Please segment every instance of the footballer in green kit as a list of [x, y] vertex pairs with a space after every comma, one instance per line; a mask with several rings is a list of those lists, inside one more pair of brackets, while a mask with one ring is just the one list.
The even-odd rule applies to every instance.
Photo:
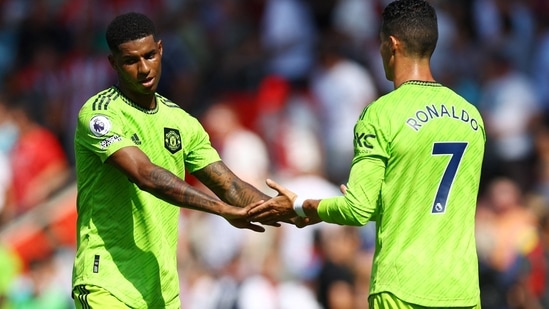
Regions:
[[[75, 145], [77, 188], [77, 248], [73, 273], [73, 297], [77, 308], [181, 308], [176, 252], [180, 206], [222, 216], [233, 226], [261, 232], [265, 228], [249, 222], [246, 218], [248, 209], [256, 203], [269, 198], [251, 185], [243, 181], [228, 169], [210, 143], [209, 136], [197, 120], [174, 103], [156, 92], [161, 73], [162, 42], [157, 36], [153, 23], [144, 14], [128, 13], [116, 17], [108, 26], [106, 36], [111, 52], [109, 60], [118, 77], [118, 84], [101, 91], [87, 101], [80, 110], [75, 135]], [[211, 196], [195, 189], [184, 180], [186, 171], [192, 174], [218, 196]]]
[[264, 222], [292, 218], [298, 227], [322, 221], [344, 225], [363, 226], [369, 221], [376, 221], [376, 245], [371, 278], [369, 302], [370, 308], [480, 308], [479, 274], [475, 238], [475, 216], [486, 137], [482, 117], [474, 106], [450, 89], [437, 82], [432, 75], [429, 62], [438, 38], [436, 11], [424, 0], [396, 0], [384, 9], [382, 16], [380, 51], [387, 79], [394, 82], [395, 89], [367, 106], [357, 120], [354, 131], [354, 143], [355, 153], [348, 182], [342, 189], [344, 195], [320, 200], [302, 198], [271, 180], [267, 183], [280, 194], [278, 198], [292, 201], [275, 205], [270, 201], [251, 210], [253, 220]]
[[[79, 238], [81, 245], [94, 250], [79, 250], [76, 259], [75, 284], [88, 284], [101, 286], [119, 296], [126, 303], [135, 306], [142, 302], [148, 302], [146, 295], [164, 294], [168, 301], [177, 301], [179, 287], [175, 257], [179, 209], [147, 192], [142, 191], [114, 166], [103, 163], [117, 150], [130, 146], [139, 148], [148, 155], [151, 161], [171, 171], [179, 171], [178, 176], [183, 179], [185, 168], [192, 172], [218, 160], [219, 157], [209, 144], [207, 136], [197, 121], [177, 106], [158, 95], [156, 99], [160, 104], [153, 110], [144, 110], [135, 105], [114, 86], [91, 98], [82, 108], [76, 133], [77, 174], [79, 178], [78, 215]], [[170, 270], [160, 279], [160, 270], [165, 267]]]
[[[474, 223], [480, 172], [484, 149], [485, 135], [481, 117], [476, 108], [447, 88], [434, 82], [406, 81], [394, 91], [372, 103], [359, 118], [355, 128], [355, 146], [356, 152], [345, 198], [332, 198], [321, 201], [317, 212], [324, 221], [352, 225], [363, 225], [369, 220], [375, 220], [377, 229], [376, 249], [372, 273], [371, 294], [387, 291], [408, 302], [429, 307], [465, 307], [479, 301], [478, 270], [474, 232]], [[463, 111], [469, 116], [468, 122], [451, 113], [451, 109]], [[408, 125], [419, 115], [421, 127]]]

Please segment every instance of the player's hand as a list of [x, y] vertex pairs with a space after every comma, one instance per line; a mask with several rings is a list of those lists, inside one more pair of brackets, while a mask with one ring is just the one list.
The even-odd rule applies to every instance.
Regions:
[[258, 222], [268, 225], [273, 225], [273, 223], [284, 222], [293, 223], [292, 219], [297, 216], [293, 208], [293, 201], [297, 198], [296, 194], [275, 182], [275, 181], [268, 179], [266, 180], [267, 185], [278, 192], [278, 195], [263, 203], [255, 206], [250, 209], [248, 213], [249, 217], [248, 216], [249, 221]]
[[292, 222], [296, 227], [301, 228], [311, 225], [321, 222], [321, 220], [319, 219], [315, 219], [307, 217], [301, 217], [297, 216], [292, 219]]
[[249, 229], [258, 232], [263, 232], [266, 230], [263, 226], [256, 224], [252, 222], [248, 218], [248, 214], [249, 210], [256, 206], [260, 205], [265, 202], [261, 200], [257, 202], [252, 203], [243, 208], [237, 207], [228, 207], [228, 211], [222, 215], [230, 224], [237, 228], [244, 229]]
[[345, 195], [347, 191], [347, 188], [345, 184], [341, 184], [340, 186], [340, 190], [343, 195]]

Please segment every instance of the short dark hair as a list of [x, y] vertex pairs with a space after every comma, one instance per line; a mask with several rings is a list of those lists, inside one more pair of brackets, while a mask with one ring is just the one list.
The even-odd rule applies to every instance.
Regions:
[[438, 28], [436, 12], [434, 8], [425, 0], [397, 0], [387, 5], [382, 13], [381, 35], [388, 37], [392, 35], [400, 40], [404, 43], [405, 52], [410, 55], [421, 57], [430, 57], [434, 51], [438, 38]]
[[110, 50], [114, 52], [119, 50], [119, 45], [131, 41], [152, 35], [155, 41], [157, 41], [157, 35], [155, 26], [151, 19], [145, 15], [140, 13], [131, 12], [129, 13], [123, 14], [116, 17], [111, 21], [106, 30], [106, 40]]

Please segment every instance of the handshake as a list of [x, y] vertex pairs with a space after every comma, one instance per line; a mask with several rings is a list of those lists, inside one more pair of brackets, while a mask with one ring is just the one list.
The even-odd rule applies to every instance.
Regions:
[[271, 179], [266, 180], [267, 185], [278, 192], [277, 196], [273, 197], [266, 201], [261, 200], [250, 204], [243, 208], [231, 207], [227, 207], [226, 212], [221, 214], [229, 223], [238, 228], [243, 228], [250, 229], [257, 232], [265, 232], [264, 225], [279, 227], [283, 223], [292, 224], [300, 228], [317, 223], [321, 221], [316, 211], [316, 207], [318, 206], [319, 200], [307, 200], [306, 206], [304, 199], [298, 197], [295, 193], [280, 185]]

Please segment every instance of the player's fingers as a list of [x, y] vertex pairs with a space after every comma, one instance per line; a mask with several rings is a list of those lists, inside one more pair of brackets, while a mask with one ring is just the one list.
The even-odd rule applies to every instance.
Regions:
[[253, 202], [249, 204], [244, 207], [246, 213], [249, 213], [251, 210], [256, 208], [261, 205], [265, 203], [264, 199], [259, 201]]
[[252, 230], [256, 232], [265, 232], [265, 228], [263, 226], [259, 225], [250, 222], [243, 228], [246, 228]]
[[271, 179], [267, 179], [266, 182], [267, 185], [271, 188], [275, 190], [281, 194], [285, 194], [287, 190], [282, 186], [278, 184], [278, 183]]
[[307, 218], [303, 218], [299, 217], [294, 220], [295, 227], [302, 228], [308, 225], [308, 221]]
[[258, 222], [264, 224], [267, 222], [269, 222], [276, 221], [271, 219], [269, 214], [265, 212], [255, 212], [255, 208], [252, 213], [250, 213], [248, 217], [249, 221]]
[[255, 222], [259, 222], [262, 224], [268, 224], [276, 222], [284, 221], [286, 220], [286, 216], [275, 211], [271, 210], [266, 210], [265, 212], [259, 213], [255, 215], [251, 215], [248, 217], [251, 221]]
[[[253, 205], [250, 205], [246, 207], [246, 209], [247, 213], [250, 218], [254, 218], [259, 215], [263, 214], [267, 212], [271, 209], [270, 206], [272, 205], [273, 201], [272, 199], [265, 202], [257, 203], [253, 203]], [[257, 220], [253, 220], [251, 221], [255, 221]]]
[[282, 225], [277, 221], [270, 221], [266, 222], [261, 223], [264, 225], [276, 227], [280, 227]]
[[293, 217], [291, 218], [284, 218], [278, 221], [281, 222], [291, 224], [293, 225], [294, 223]]

